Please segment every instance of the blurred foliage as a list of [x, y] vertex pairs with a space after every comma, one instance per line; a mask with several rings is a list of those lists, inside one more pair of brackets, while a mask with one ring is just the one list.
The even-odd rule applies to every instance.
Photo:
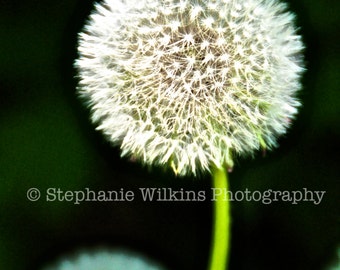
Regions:
[[[77, 206], [69, 202], [45, 202], [43, 192], [51, 187], [67, 190], [83, 190], [87, 187], [94, 190], [136, 190], [140, 187], [169, 187], [176, 189], [209, 191], [210, 183], [209, 176], [193, 179], [177, 178], [156, 168], [151, 170], [119, 157], [119, 149], [110, 146], [88, 121], [88, 112], [75, 94], [76, 81], [72, 64], [76, 56], [76, 45], [77, 35], [92, 8], [92, 1], [84, 0], [38, 1], [0, 0], [0, 229], [0, 269], [37, 269], [46, 262], [77, 247], [102, 245], [113, 246], [122, 245], [145, 253], [163, 262], [173, 269], [205, 269], [208, 257], [211, 229], [211, 206], [208, 200], [201, 202], [144, 202], [140, 199], [131, 202], [83, 203]], [[315, 205], [307, 201], [296, 205], [279, 201], [265, 206], [259, 202], [234, 202], [232, 207], [233, 217], [233, 233], [231, 257], [231, 269], [307, 269], [314, 270], [325, 269], [335, 257], [339, 239], [339, 174], [337, 158], [339, 154], [339, 85], [339, 3], [335, 1], [304, 0], [292, 1], [288, 5], [297, 15], [297, 22], [304, 37], [307, 71], [303, 79], [304, 88], [300, 96], [303, 102], [300, 114], [286, 137], [280, 139], [280, 147], [262, 159], [260, 154], [253, 159], [239, 159], [230, 179], [232, 190], [300, 190], [305, 187], [310, 190], [325, 190], [326, 194], [321, 204]], [[43, 197], [37, 202], [30, 202], [26, 197], [26, 191], [32, 187], [40, 188]]]

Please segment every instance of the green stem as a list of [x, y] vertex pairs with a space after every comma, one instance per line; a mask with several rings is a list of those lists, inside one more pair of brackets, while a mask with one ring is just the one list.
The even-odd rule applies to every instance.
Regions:
[[212, 172], [213, 179], [213, 183], [214, 197], [213, 196], [214, 204], [214, 221], [213, 236], [211, 253], [209, 270], [228, 270], [228, 255], [229, 251], [230, 231], [230, 212], [229, 208], [228, 185], [228, 179], [226, 170], [223, 168], [214, 168]]

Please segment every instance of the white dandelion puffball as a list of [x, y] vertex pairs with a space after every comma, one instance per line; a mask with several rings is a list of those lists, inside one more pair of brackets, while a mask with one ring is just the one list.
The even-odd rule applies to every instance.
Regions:
[[50, 265], [42, 270], [120, 270], [124, 269], [131, 270], [166, 270], [163, 267], [143, 256], [139, 254], [127, 251], [119, 250], [115, 251], [103, 250], [94, 251], [83, 251], [70, 257], [66, 257], [62, 259], [54, 264]]
[[106, 0], [97, 5], [79, 38], [79, 57], [75, 63], [80, 79], [78, 91], [87, 100], [92, 112], [92, 120], [113, 144], [121, 146], [122, 156], [130, 156], [147, 164], [170, 165], [179, 176], [209, 170], [212, 166], [232, 168], [234, 156], [253, 153], [257, 149], [274, 147], [278, 136], [285, 133], [300, 104], [295, 95], [301, 86], [299, 80], [304, 69], [301, 54], [303, 45], [294, 25], [294, 15], [286, 11], [287, 5], [273, 0]]

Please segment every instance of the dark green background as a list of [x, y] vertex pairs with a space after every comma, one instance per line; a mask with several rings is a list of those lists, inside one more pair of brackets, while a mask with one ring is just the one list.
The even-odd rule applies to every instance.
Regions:
[[[96, 190], [136, 190], [140, 187], [169, 187], [194, 191], [209, 190], [210, 180], [208, 176], [197, 179], [176, 178], [170, 173], [162, 173], [159, 169], [149, 170], [119, 157], [119, 150], [110, 146], [88, 121], [88, 113], [75, 94], [76, 79], [72, 64], [76, 54], [76, 37], [92, 7], [92, 1], [84, 0], [0, 0], [0, 230], [0, 269], [12, 270], [37, 269], [43, 264], [79, 247], [90, 247], [99, 245], [114, 246], [120, 245], [140, 251], [161, 261], [173, 269], [205, 269], [208, 258], [211, 228], [211, 206], [209, 202], [194, 202], [146, 203], [139, 200], [132, 202], [85, 203], [78, 205], [66, 202], [46, 202], [43, 197], [37, 202], [30, 202], [26, 197], [26, 191], [32, 187], [37, 187], [43, 192], [51, 186], [65, 190], [82, 190], [86, 187]], [[307, 47], [305, 54], [307, 71], [303, 79], [304, 88], [300, 96], [303, 102], [298, 118], [286, 136], [280, 139], [280, 147], [263, 159], [259, 153], [254, 159], [239, 159], [230, 180], [232, 190], [300, 190], [304, 189], [328, 191], [319, 206], [306, 202], [295, 205], [286, 202], [264, 205], [259, 202], [234, 202], [232, 206], [233, 223], [232, 232], [231, 269], [326, 269], [331, 262], [335, 262], [336, 249], [339, 245], [339, 163], [336, 159], [339, 155], [339, 65], [338, 36], [340, 11], [338, 1], [302, 0], [290, 2], [290, 9], [297, 13], [297, 21]]]

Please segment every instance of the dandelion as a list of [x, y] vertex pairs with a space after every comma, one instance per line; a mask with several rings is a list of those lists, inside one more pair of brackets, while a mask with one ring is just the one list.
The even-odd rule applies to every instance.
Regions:
[[251, 154], [262, 147], [270, 149], [276, 145], [276, 138], [285, 132], [300, 105], [295, 93], [300, 89], [299, 77], [303, 70], [300, 55], [303, 45], [292, 22], [295, 15], [285, 12], [286, 5], [273, 0], [225, 0], [213, 1], [169, 0], [165, 1], [143, 0], [107, 0], [97, 6], [79, 37], [79, 57], [75, 65], [79, 71], [80, 83], [79, 91], [89, 103], [92, 110], [92, 120], [113, 144], [121, 146], [122, 156], [132, 156], [146, 164], [171, 165], [176, 174], [183, 175], [208, 170], [213, 166], [233, 168], [233, 157], [238, 155]]
[[300, 104], [296, 96], [301, 86], [299, 81], [303, 68], [301, 53], [303, 45], [294, 25], [294, 14], [287, 12], [287, 5], [274, 0], [117, 0], [105, 0], [102, 4], [98, 4], [79, 38], [79, 57], [75, 64], [79, 72], [79, 92], [87, 100], [92, 111], [92, 120], [114, 145], [120, 145], [122, 156], [130, 156], [148, 165], [157, 165], [171, 167], [177, 175], [197, 174], [202, 171], [211, 171], [216, 181], [226, 182], [224, 168], [232, 169], [235, 157], [253, 153], [260, 149], [271, 149], [277, 145], [277, 138], [285, 133], [295, 115]]
[[142, 255], [141, 254], [121, 249], [113, 250], [99, 249], [97, 250], [83, 250], [73, 254], [70, 256], [61, 258], [61, 259], [53, 264], [47, 266], [42, 270], [101, 270], [119, 270], [123, 269], [136, 270], [166, 270], [157, 263]]

